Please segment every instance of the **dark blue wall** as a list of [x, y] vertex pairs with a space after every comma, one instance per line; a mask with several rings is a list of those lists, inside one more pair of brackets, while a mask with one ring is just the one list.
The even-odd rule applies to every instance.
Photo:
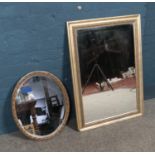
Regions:
[[155, 3], [147, 3], [146, 6], [146, 10], [145, 21], [145, 27], [143, 41], [143, 59], [144, 77], [144, 91], [145, 99], [155, 98]]
[[[51, 72], [59, 77], [64, 83], [68, 90], [71, 101], [71, 117], [74, 117], [74, 107], [70, 70], [68, 45], [67, 40], [66, 21], [83, 19], [101, 17], [106, 17], [133, 14], [141, 14], [142, 18], [142, 30], [144, 45], [143, 43], [144, 69], [144, 82], [146, 90], [145, 95], [146, 98], [151, 98], [155, 96], [155, 93], [151, 92], [153, 95], [149, 95], [150, 91], [149, 87], [155, 86], [155, 74], [153, 71], [155, 68], [154, 44], [155, 24], [155, 18], [153, 12], [155, 9], [155, 5], [143, 3], [0, 3], [0, 55], [1, 53], [0, 62], [0, 126], [0, 133], [10, 132], [16, 130], [15, 122], [12, 120], [11, 107], [11, 93], [15, 84], [19, 78], [30, 71], [41, 70], [45, 70]], [[77, 9], [78, 4], [82, 6], [82, 10]]]

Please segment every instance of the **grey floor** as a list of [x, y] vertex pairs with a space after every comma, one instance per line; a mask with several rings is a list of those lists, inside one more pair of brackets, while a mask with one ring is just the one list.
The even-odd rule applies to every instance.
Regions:
[[61, 151], [65, 152], [70, 151], [110, 151], [149, 151], [155, 151], [155, 100], [150, 100], [145, 103], [145, 112], [144, 116], [117, 123], [103, 127], [80, 133], [73, 129], [68, 125], [64, 129], [60, 134], [53, 138], [54, 139], [39, 142], [30, 140], [24, 137], [21, 133], [17, 132], [9, 134], [1, 135], [0, 138], [0, 151]]

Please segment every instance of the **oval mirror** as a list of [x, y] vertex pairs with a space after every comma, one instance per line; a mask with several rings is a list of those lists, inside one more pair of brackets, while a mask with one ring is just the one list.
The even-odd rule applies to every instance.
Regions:
[[50, 73], [48, 72], [41, 71], [37, 72], [33, 72], [29, 73], [20, 79], [17, 83], [13, 92], [12, 97], [12, 110], [14, 119], [19, 129], [28, 137], [32, 139], [39, 140], [51, 138], [57, 134], [64, 126], [65, 125], [68, 118], [70, 106], [69, 105], [69, 99], [65, 88], [62, 83], [57, 77]]

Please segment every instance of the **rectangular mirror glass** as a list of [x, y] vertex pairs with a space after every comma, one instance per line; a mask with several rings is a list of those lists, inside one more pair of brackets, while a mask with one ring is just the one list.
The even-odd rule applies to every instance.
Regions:
[[140, 20], [140, 15], [130, 15], [132, 16], [127, 16], [108, 18], [88, 20], [76, 21], [72, 21], [67, 23], [68, 29], [68, 34], [70, 51], [70, 55], [72, 74], [76, 112], [78, 127], [80, 131], [93, 128], [107, 124], [142, 115], [143, 111], [143, 89], [142, 76], [141, 43]]

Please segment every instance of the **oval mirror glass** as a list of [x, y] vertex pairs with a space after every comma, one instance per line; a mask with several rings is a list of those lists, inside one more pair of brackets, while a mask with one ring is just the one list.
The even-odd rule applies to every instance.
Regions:
[[57, 77], [52, 74], [48, 72], [45, 72], [41, 71], [39, 72], [32, 72], [26, 75], [22, 78], [20, 79], [18, 83], [17, 83], [12, 95], [12, 110], [14, 119], [17, 125], [22, 132], [28, 137], [36, 140], [47, 139], [52, 137], [60, 131], [64, 126], [65, 125], [68, 118], [69, 112], [69, 101], [67, 93], [65, 88], [62, 83]]

